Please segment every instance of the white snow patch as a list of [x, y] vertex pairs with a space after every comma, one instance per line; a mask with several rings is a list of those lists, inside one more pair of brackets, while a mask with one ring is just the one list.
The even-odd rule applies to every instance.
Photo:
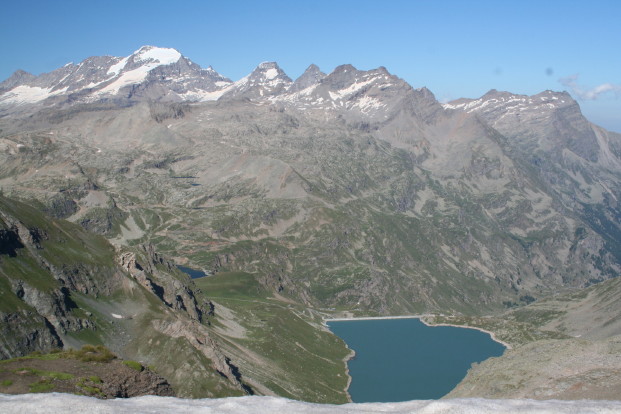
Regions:
[[457, 104], [444, 103], [442, 106], [445, 109], [458, 109], [462, 108], [466, 105], [465, 103]]
[[25, 85], [20, 85], [0, 96], [0, 103], [5, 104], [22, 104], [39, 102], [49, 97], [61, 94], [67, 91], [68, 87], [61, 89], [52, 92], [50, 88], [33, 87]]
[[123, 399], [103, 400], [91, 397], [57, 393], [42, 394], [0, 395], [0, 411], [7, 414], [28, 413], [55, 413], [71, 411], [76, 412], [131, 414], [154, 413], [241, 414], [268, 414], [277, 413], [300, 414], [347, 414], [364, 413], [437, 414], [462, 413], [462, 414], [519, 413], [542, 414], [547, 413], [570, 414], [587, 413], [608, 414], [619, 413], [621, 409], [621, 401], [593, 400], [564, 401], [556, 400], [511, 400], [474, 398], [470, 399], [421, 400], [393, 403], [353, 403], [338, 405], [309, 403], [274, 397], [251, 396], [210, 399], [183, 399], [171, 397], [145, 396]]
[[136, 69], [129, 71], [125, 72], [115, 81], [97, 92], [99, 95], [108, 93], [112, 94], [116, 94], [119, 90], [125, 86], [142, 82], [147, 76], [149, 71], [155, 67], [160, 65], [155, 65], [147, 64]]
[[177, 62], [181, 58], [181, 54], [177, 50], [170, 48], [160, 48], [147, 46], [143, 47], [134, 53], [138, 59], [138, 61], [147, 61], [152, 60], [156, 61], [161, 65], [166, 65], [171, 64]]
[[83, 88], [86, 89], [90, 89], [95, 87], [101, 84], [103, 82], [98, 82], [96, 83], [92, 82], [90, 83]]
[[278, 76], [278, 72], [277, 69], [273, 68], [269, 68], [265, 73], [265, 76], [267, 80], [270, 80], [275, 78]]
[[107, 73], [107, 75], [112, 76], [114, 76], [120, 72], [125, 66], [128, 60], [128, 57], [122, 59], [117, 63], [115, 64], [110, 67]]
[[363, 82], [356, 82], [351, 85], [347, 88], [339, 90], [339, 95], [344, 96], [349, 95], [358, 91], [367, 85], [373, 82], [375, 79], [372, 78], [368, 80]]
[[234, 85], [232, 84], [228, 84], [229, 86], [225, 88], [219, 90], [213, 91], [207, 91], [201, 90], [189, 91], [183, 94], [178, 95], [184, 100], [204, 102], [205, 101], [213, 101], [217, 100]]
[[341, 98], [340, 94], [330, 91], [328, 91], [329, 95], [332, 100], [336, 100]]
[[111, 316], [117, 319], [123, 319], [123, 316], [118, 314], [112, 313], [111, 312]]
[[359, 107], [363, 113], [368, 112], [373, 109], [377, 109], [387, 106], [377, 99], [368, 96], [364, 96], [358, 100], [354, 107]]
[[[171, 64], [176, 62], [181, 58], [181, 54], [175, 49], [148, 47], [144, 47], [134, 53], [137, 62], [146, 62], [138, 68], [122, 73], [119, 78], [109, 85], [97, 92], [98, 95], [105, 94], [116, 94], [122, 88], [128, 85], [140, 83], [147, 77], [149, 71], [159, 66]], [[114, 67], [125, 61], [129, 58], [122, 59], [122, 61], [110, 68], [109, 75], [113, 68], [115, 71], [120, 67]]]

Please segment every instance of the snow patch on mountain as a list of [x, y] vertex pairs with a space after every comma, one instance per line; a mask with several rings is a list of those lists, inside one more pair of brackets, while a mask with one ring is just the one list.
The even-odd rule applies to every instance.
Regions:
[[150, 46], [144, 46], [134, 53], [138, 61], [154, 61], [158, 63], [157, 67], [158, 65], [166, 65], [171, 64], [177, 62], [181, 58], [181, 54], [177, 50], [170, 48], [161, 48]]
[[271, 80], [277, 77], [278, 76], [278, 72], [277, 69], [273, 68], [269, 68], [265, 73], [265, 77], [267, 80]]
[[133, 84], [138, 84], [145, 80], [151, 70], [159, 66], [172, 64], [176, 62], [181, 58], [181, 54], [174, 49], [163, 48], [159, 48], [148, 46], [144, 46], [128, 58], [123, 59], [119, 62], [111, 67], [107, 74], [115, 73], [122, 71], [129, 61], [132, 56], [135, 62], [139, 63], [146, 62], [138, 68], [121, 73], [120, 77], [112, 83], [97, 92], [98, 95], [107, 94], [117, 94], [121, 88]]
[[61, 94], [67, 91], [67, 87], [53, 91], [52, 88], [43, 88], [35, 86], [20, 85], [8, 92], [0, 96], [0, 103], [7, 104], [18, 104], [16, 105], [39, 102], [52, 96]]
[[187, 101], [199, 102], [214, 101], [218, 100], [223, 94], [227, 92], [229, 88], [220, 89], [215, 91], [204, 91], [200, 90], [194, 91], [189, 91], [182, 94], [177, 94], [182, 100]]
[[499, 93], [493, 91], [476, 100], [465, 99], [461, 99], [441, 105], [446, 109], [459, 110], [463, 110], [469, 113], [487, 110], [489, 108], [497, 108], [501, 107], [506, 110], [539, 110], [543, 108], [552, 109], [556, 108], [566, 103], [566, 100], [559, 97], [552, 91], [546, 91], [540, 94], [532, 96], [520, 95], [516, 95], [505, 92]]
[[145, 66], [130, 71], [124, 72], [119, 78], [109, 85], [98, 91], [97, 94], [113, 94], [118, 93], [119, 90], [124, 87], [132, 84], [136, 84], [141, 82], [147, 77], [148, 73], [152, 67]]
[[108, 75], [113, 76], [117, 75], [125, 66], [126, 65], [129, 58], [130, 57], [126, 57], [122, 59], [117, 63], [111, 66], [107, 73]]

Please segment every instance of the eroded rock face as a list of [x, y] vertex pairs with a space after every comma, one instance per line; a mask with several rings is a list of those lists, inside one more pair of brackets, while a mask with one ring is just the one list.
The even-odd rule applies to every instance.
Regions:
[[35, 288], [23, 281], [16, 281], [13, 287], [15, 295], [37, 311], [47, 322], [53, 326], [56, 332], [65, 334], [69, 331], [78, 331], [84, 329], [90, 329], [94, 328], [94, 324], [90, 320], [80, 318], [70, 315], [70, 310], [77, 307], [70, 298], [70, 293], [68, 289], [64, 287], [45, 292]]
[[108, 398], [129, 398], [144, 395], [175, 396], [173, 389], [169, 382], [164, 378], [149, 370], [144, 369], [138, 373], [130, 368], [126, 369], [120, 367], [102, 375], [102, 379], [104, 386], [102, 390]]
[[[212, 312], [213, 306], [210, 302], [198, 303], [193, 291], [186, 283], [172, 277], [168, 273], [179, 272], [173, 263], [165, 259], [155, 251], [153, 245], [149, 244], [140, 246], [139, 262], [136, 253], [126, 252], [119, 255], [118, 261], [121, 266], [125, 270], [144, 287], [156, 295], [168, 306], [176, 310], [181, 310], [188, 314], [190, 318], [199, 322], [203, 321], [203, 316]], [[179, 274], [183, 279], [187, 278]], [[162, 267], [163, 271], [157, 268]], [[163, 272], [168, 272], [165, 276]]]
[[5, 359], [13, 357], [26, 355], [35, 351], [47, 350], [62, 347], [63, 343], [57, 334], [55, 329], [48, 320], [35, 311], [29, 310], [22, 310], [11, 312], [0, 312], [0, 351], [0, 359]]

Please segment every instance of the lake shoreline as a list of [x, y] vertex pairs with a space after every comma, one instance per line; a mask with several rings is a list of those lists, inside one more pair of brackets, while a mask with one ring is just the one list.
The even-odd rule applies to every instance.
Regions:
[[349, 362], [351, 360], [356, 357], [356, 353], [353, 349], [349, 348], [349, 345], [344, 341], [345, 342], [347, 347], [350, 351], [350, 352], [344, 359], [343, 357], [343, 361], [345, 364], [345, 371], [347, 378], [347, 383], [344, 389], [345, 392], [349, 403], [353, 403], [353, 401], [349, 392], [350, 391], [348, 391], [352, 381], [352, 376], [350, 375]]
[[[395, 320], [403, 320], [400, 322], [391, 323], [386, 326], [398, 326], [400, 330], [392, 334], [395, 339], [391, 339], [391, 344], [387, 348], [394, 351], [393, 361], [397, 355], [402, 355], [403, 350], [401, 345], [393, 346], [392, 344], [400, 343], [407, 344], [411, 344], [409, 349], [418, 347], [429, 355], [433, 355], [434, 351], [424, 349], [426, 340], [418, 341], [416, 337], [401, 330], [405, 327], [410, 327], [410, 320], [418, 319], [418, 322], [414, 323], [412, 331], [408, 328], [406, 332], [418, 332], [417, 329], [430, 328], [437, 326], [446, 326], [456, 328], [474, 329], [486, 335], [463, 332], [465, 333], [457, 335], [457, 331], [453, 333], [449, 330], [430, 330], [432, 337], [441, 338], [442, 343], [449, 344], [453, 342], [450, 338], [460, 338], [464, 337], [472, 338], [476, 337], [491, 345], [483, 345], [482, 348], [486, 346], [492, 346], [496, 351], [492, 354], [488, 354], [480, 359], [473, 359], [468, 361], [478, 362], [494, 356], [499, 356], [503, 354], [506, 349], [511, 349], [510, 345], [496, 338], [494, 333], [484, 329], [470, 326], [440, 323], [436, 324], [431, 323], [432, 318], [438, 315], [430, 314], [402, 315], [394, 316], [364, 316], [356, 317], [347, 311], [336, 315], [342, 316], [329, 318], [328, 317], [333, 315], [324, 315], [323, 325], [333, 333], [344, 341], [347, 348], [351, 351], [348, 356], [344, 358], [345, 366], [345, 373], [348, 378], [345, 390], [348, 400], [360, 402], [373, 401], [400, 401], [399, 398], [403, 398], [397, 393], [402, 391], [397, 391], [393, 386], [387, 393], [383, 391], [383, 386], [371, 384], [369, 389], [369, 380], [360, 381], [360, 372], [360, 366], [357, 364], [352, 376], [350, 369], [350, 362], [357, 356], [357, 352], [351, 346], [348, 341], [353, 341], [354, 347], [362, 346], [361, 351], [365, 351], [365, 357], [368, 357], [368, 349], [359, 343], [352, 337], [342, 334], [346, 332], [365, 332], [367, 325], [363, 321], [369, 321], [370, 326], [383, 326], [380, 321]], [[443, 389], [439, 392], [426, 384], [419, 384], [417, 395], [421, 398], [430, 398], [434, 399], [439, 398], [444, 395], [457, 385], [457, 382], [447, 389]], [[462, 352], [452, 350], [459, 354], [467, 355], [472, 352], [473, 347], [469, 340], [461, 348]], [[361, 320], [361, 324], [355, 329], [356, 324], [350, 325], [352, 327], [342, 331], [343, 327], [348, 325], [341, 325], [340, 322], [353, 322]], [[351, 386], [353, 379], [353, 375], [357, 376], [355, 389], [351, 391]], [[405, 378], [418, 384], [420, 379], [415, 377], [411, 378], [406, 375]], [[385, 363], [381, 356], [379, 361], [374, 362], [371, 366]], [[375, 393], [377, 399], [364, 399]], [[361, 395], [361, 384], [368, 388]], [[373, 373], [365, 372], [364, 378], [368, 378]], [[423, 363], [421, 371], [429, 370]], [[446, 346], [450, 347], [451, 345], [435, 346], [435, 348], [442, 348]], [[375, 341], [372, 334], [367, 340]], [[395, 399], [384, 399], [386, 395], [393, 395], [387, 398], [397, 398]], [[400, 364], [408, 365], [403, 360]], [[376, 358], [377, 350], [372, 358]], [[406, 395], [411, 391], [405, 390]], [[395, 366], [390, 369], [394, 372]], [[363, 334], [363, 337], [368, 336], [368, 334]], [[387, 333], [387, 336], [392, 335]], [[421, 345], [414, 345], [419, 343]], [[375, 390], [382, 390], [378, 392]], [[424, 394], [428, 392], [431, 394]]]
[[465, 325], [461, 325], [445, 323], [430, 323], [421, 318], [420, 317], [420, 321], [424, 324], [431, 327], [435, 327], [444, 326], [469, 329], [472, 329], [489, 334], [492, 340], [502, 345], [509, 350], [513, 349], [511, 345], [501, 340], [496, 337], [495, 333], [488, 330], [482, 328]]
[[419, 319], [424, 324], [429, 327], [444, 326], [477, 330], [489, 334], [492, 340], [502, 345], [509, 350], [513, 349], [511, 345], [497, 338], [494, 332], [482, 328], [466, 325], [461, 325], [446, 323], [430, 323], [423, 318], [438, 316], [431, 314], [420, 314], [418, 315], [386, 316], [372, 317], [349, 317], [325, 319], [323, 322], [326, 327], [328, 322], [350, 321], [363, 320], [376, 320], [399, 319]]

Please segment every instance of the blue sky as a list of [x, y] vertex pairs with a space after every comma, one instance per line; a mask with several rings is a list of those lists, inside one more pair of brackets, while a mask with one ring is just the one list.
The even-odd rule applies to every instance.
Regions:
[[315, 63], [325, 72], [331, 72], [337, 65], [348, 63], [365, 70], [383, 66], [415, 87], [426, 86], [442, 101], [464, 97], [477, 98], [492, 88], [524, 94], [534, 94], [544, 90], [567, 90], [575, 97], [590, 121], [621, 133], [621, 1], [560, 1], [392, 0], [376, 1], [358, 0], [306, 1], [302, 0], [220, 1], [99, 0], [13, 1], [3, 0], [0, 32], [0, 79], [6, 79], [14, 70], [23, 69], [34, 74], [51, 71], [71, 61], [78, 62], [92, 55], [127, 56], [144, 44], [173, 47], [203, 67], [211, 65], [219, 72], [234, 80], [244, 77], [262, 61], [276, 61], [294, 79], [310, 64]]

